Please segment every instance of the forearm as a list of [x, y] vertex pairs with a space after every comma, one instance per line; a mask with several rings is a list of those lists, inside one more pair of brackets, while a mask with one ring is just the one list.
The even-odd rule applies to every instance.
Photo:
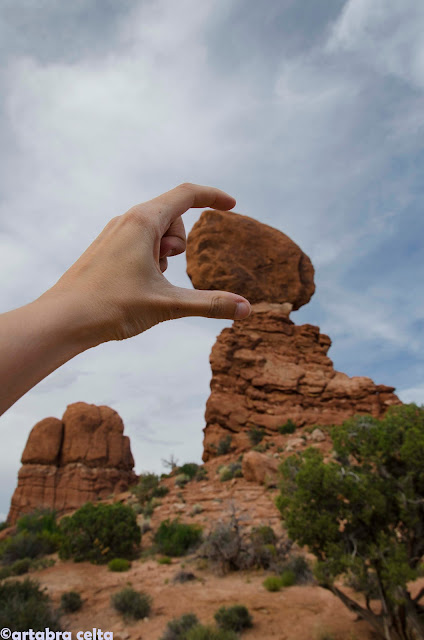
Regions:
[[65, 296], [52, 295], [49, 291], [38, 299], [24, 306], [0, 315], [0, 416], [29, 390], [62, 365], [80, 353], [95, 345], [92, 328], [80, 305]]

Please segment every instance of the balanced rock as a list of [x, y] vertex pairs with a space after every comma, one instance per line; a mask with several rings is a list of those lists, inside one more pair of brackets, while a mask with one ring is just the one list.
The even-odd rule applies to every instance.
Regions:
[[39, 508], [48, 508], [56, 510], [59, 515], [76, 509], [88, 501], [94, 501], [125, 490], [137, 480], [133, 471], [134, 461], [131, 453], [129, 437], [123, 435], [124, 427], [122, 420], [116, 411], [106, 406], [98, 406], [81, 402], [68, 405], [61, 420], [51, 417], [46, 418], [37, 423], [30, 432], [21, 460], [22, 466], [18, 475], [18, 484], [12, 498], [8, 521], [12, 525], [21, 515]]
[[[290, 419], [297, 427], [321, 425], [338, 425], [356, 414], [371, 414], [379, 419], [391, 405], [401, 404], [392, 387], [376, 384], [368, 377], [350, 377], [334, 370], [333, 363], [327, 355], [331, 342], [329, 337], [320, 333], [319, 328], [308, 324], [297, 326], [289, 318], [290, 305], [260, 303], [252, 306], [252, 314], [247, 319], [235, 321], [230, 328], [225, 328], [218, 337], [210, 356], [212, 370], [211, 393], [206, 405], [203, 460], [216, 456], [221, 441], [231, 436], [231, 446], [237, 451], [250, 449], [249, 431], [253, 428], [262, 428], [266, 436], [277, 437], [279, 429]], [[320, 432], [314, 431], [314, 440], [321, 441]]]
[[308, 302], [315, 291], [314, 278], [314, 269], [309, 258], [290, 238], [280, 231], [246, 216], [227, 211], [205, 210], [194, 225], [188, 237], [186, 254], [187, 258], [187, 272], [195, 289], [225, 290], [244, 296], [253, 304], [264, 301], [278, 303], [290, 302], [295, 311]]

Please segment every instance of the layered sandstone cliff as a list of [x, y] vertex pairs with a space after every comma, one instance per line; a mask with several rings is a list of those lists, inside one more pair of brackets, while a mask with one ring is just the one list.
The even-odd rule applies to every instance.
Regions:
[[124, 427], [120, 416], [109, 407], [77, 402], [68, 406], [61, 420], [51, 417], [46, 418], [37, 423], [31, 431], [21, 459], [22, 465], [18, 475], [18, 484], [12, 498], [8, 522], [13, 525], [21, 515], [40, 508], [55, 509], [59, 515], [76, 509], [88, 501], [96, 501], [113, 493], [126, 490], [128, 486], [136, 481], [136, 476], [133, 471], [134, 461], [131, 453], [129, 437], [123, 435]]

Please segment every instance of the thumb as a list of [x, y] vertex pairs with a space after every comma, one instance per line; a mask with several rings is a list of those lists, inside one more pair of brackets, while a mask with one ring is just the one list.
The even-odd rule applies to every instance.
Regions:
[[243, 319], [249, 316], [251, 312], [251, 308], [250, 304], [246, 299], [239, 295], [224, 291], [194, 290], [174, 287], [175, 296], [175, 300], [172, 306], [172, 314], [174, 318], [190, 316], [200, 316], [212, 318], [229, 319]]

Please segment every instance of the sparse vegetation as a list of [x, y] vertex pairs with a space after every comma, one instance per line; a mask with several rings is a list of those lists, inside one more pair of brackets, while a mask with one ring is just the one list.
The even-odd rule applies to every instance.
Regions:
[[198, 625], [191, 628], [184, 637], [184, 640], [238, 640], [238, 636], [235, 632], [221, 629], [210, 626]]
[[191, 478], [187, 474], [181, 473], [179, 473], [175, 478], [175, 485], [179, 487], [183, 487], [189, 482]]
[[282, 580], [280, 576], [269, 576], [263, 581], [263, 585], [268, 591], [272, 592], [276, 592], [280, 590], [283, 586]]
[[213, 569], [222, 574], [232, 571], [243, 570], [255, 567], [269, 568], [278, 567], [288, 558], [288, 553], [292, 545], [290, 541], [281, 539], [270, 545], [266, 541], [273, 539], [273, 529], [266, 527], [261, 527], [249, 533], [241, 525], [234, 512], [228, 522], [220, 522], [209, 534], [200, 548], [198, 555], [203, 558], [207, 558]]
[[[421, 559], [424, 553], [424, 511], [422, 507], [424, 499], [423, 465], [424, 459], [424, 408], [412, 404], [391, 407], [382, 420], [367, 416], [356, 416], [331, 431], [335, 455], [331, 462], [325, 462], [321, 453], [313, 448], [288, 458], [281, 467], [282, 477], [281, 492], [278, 503], [290, 537], [302, 546], [306, 545], [317, 557], [316, 574], [319, 584], [333, 592], [352, 611], [371, 625], [377, 637], [387, 640], [411, 640], [424, 636], [424, 609], [420, 602], [424, 594], [423, 590], [413, 599], [407, 585], [419, 576]], [[365, 606], [352, 599], [335, 582], [342, 573], [355, 578], [365, 597]], [[381, 608], [377, 614], [369, 605], [377, 584]]]
[[253, 626], [253, 620], [247, 608], [243, 605], [235, 605], [228, 607], [222, 606], [214, 615], [215, 620], [219, 628], [226, 630], [231, 630], [236, 632], [240, 632], [245, 629]]
[[34, 631], [44, 631], [46, 627], [54, 631], [59, 631], [60, 629], [58, 618], [50, 606], [50, 600], [46, 592], [40, 589], [39, 585], [28, 578], [22, 581], [10, 581], [0, 584], [0, 628], [8, 628], [12, 631], [26, 631], [30, 628]]
[[161, 523], [154, 536], [154, 541], [159, 552], [172, 557], [177, 557], [183, 555], [200, 544], [202, 536], [202, 529], [199, 525], [180, 523], [178, 519], [171, 521], [168, 519]]
[[219, 477], [221, 482], [224, 482], [236, 477], [243, 477], [241, 462], [233, 462], [227, 465], [221, 466], [218, 469]]
[[219, 456], [225, 455], [231, 452], [232, 448], [232, 436], [230, 435], [226, 435], [225, 437], [220, 440], [216, 449], [216, 455]]
[[183, 615], [179, 619], [174, 619], [168, 622], [167, 627], [163, 635], [159, 640], [186, 640], [187, 632], [194, 627], [199, 625], [199, 621], [196, 615], [192, 613], [188, 613]]
[[258, 445], [263, 439], [265, 435], [265, 429], [262, 427], [253, 426], [248, 430], [248, 435], [250, 442], [252, 446]]
[[74, 591], [70, 591], [62, 594], [61, 599], [61, 611], [68, 613], [72, 613], [78, 611], [82, 608], [82, 601], [81, 597], [79, 593]]
[[126, 620], [136, 620], [146, 618], [150, 613], [152, 600], [150, 596], [143, 592], [137, 592], [132, 587], [128, 586], [111, 596], [111, 604], [117, 611], [123, 615]]
[[159, 564], [168, 565], [172, 564], [172, 561], [170, 557], [168, 556], [163, 556], [159, 558], [157, 560]]
[[168, 487], [160, 483], [161, 479], [156, 473], [144, 473], [139, 476], [139, 480], [137, 484], [131, 488], [131, 491], [136, 498], [139, 506], [138, 512], [143, 513], [144, 518], [147, 518], [151, 516], [154, 510], [154, 508], [160, 504], [159, 498], [166, 496], [169, 491]]
[[195, 575], [191, 572], [183, 570], [180, 570], [174, 575], [173, 580], [174, 583], [183, 583], [196, 580], [197, 579]]
[[279, 427], [278, 428], [278, 432], [281, 434], [291, 434], [295, 432], [296, 428], [297, 428], [295, 423], [290, 419], [288, 419], [284, 424]]
[[110, 571], [117, 572], [124, 572], [129, 570], [131, 566], [131, 562], [127, 559], [123, 558], [114, 558], [108, 562], [108, 567]]
[[64, 559], [73, 558], [75, 562], [87, 560], [95, 564], [103, 564], [116, 557], [131, 559], [135, 557], [141, 536], [134, 511], [129, 507], [119, 503], [111, 504], [97, 504], [87, 503], [72, 515], [63, 518], [60, 525], [63, 537], [59, 552], [60, 557]]

